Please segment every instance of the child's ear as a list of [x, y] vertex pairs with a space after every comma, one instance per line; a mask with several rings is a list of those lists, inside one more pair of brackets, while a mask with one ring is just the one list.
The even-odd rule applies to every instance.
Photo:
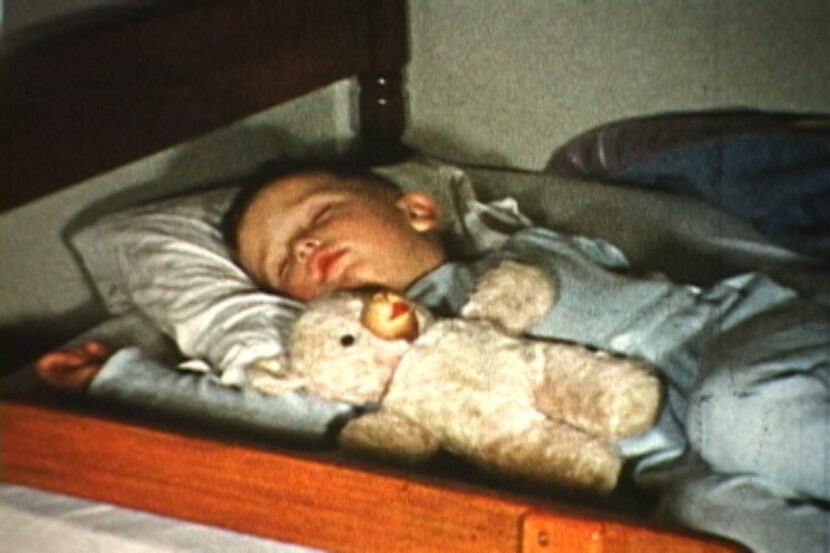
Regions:
[[421, 233], [433, 230], [439, 225], [439, 208], [437, 202], [430, 196], [424, 193], [411, 191], [406, 193], [396, 201], [396, 207], [406, 213], [408, 220], [413, 229]]

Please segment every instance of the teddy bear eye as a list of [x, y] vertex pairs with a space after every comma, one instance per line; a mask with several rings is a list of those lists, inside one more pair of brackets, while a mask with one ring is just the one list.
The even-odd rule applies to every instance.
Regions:
[[349, 347], [355, 343], [355, 337], [351, 334], [346, 334], [342, 336], [341, 335], [340, 341], [341, 345], [345, 347]]

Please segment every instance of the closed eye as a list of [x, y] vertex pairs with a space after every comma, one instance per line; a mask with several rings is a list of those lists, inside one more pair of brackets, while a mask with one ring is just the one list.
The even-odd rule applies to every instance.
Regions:
[[326, 222], [334, 211], [334, 204], [324, 204], [314, 212], [314, 214], [311, 220], [311, 225], [316, 226]]

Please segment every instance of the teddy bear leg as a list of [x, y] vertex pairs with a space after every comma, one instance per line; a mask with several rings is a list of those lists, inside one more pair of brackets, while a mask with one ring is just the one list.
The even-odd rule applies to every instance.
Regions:
[[662, 388], [659, 378], [643, 364], [633, 359], [616, 357], [600, 352], [595, 352], [576, 344], [552, 344], [545, 350], [545, 372], [543, 381], [534, 392], [536, 408], [551, 416], [565, 421], [592, 434], [612, 439], [636, 434], [643, 431], [653, 424], [658, 416], [662, 401]]
[[510, 260], [506, 260], [486, 272], [478, 282], [467, 304], [461, 309], [461, 315], [466, 318], [487, 320], [497, 324], [509, 332], [519, 334], [543, 318], [555, 303], [555, 290], [552, 276], [537, 267]]
[[440, 448], [440, 442], [422, 426], [394, 412], [383, 410], [361, 416], [347, 423], [338, 437], [339, 444], [345, 449], [395, 461], [414, 464], [426, 460]]
[[561, 487], [587, 489], [603, 493], [611, 492], [616, 486], [623, 463], [616, 451], [608, 444], [567, 424], [541, 417], [523, 432], [501, 436], [486, 445], [482, 455], [485, 466], [512, 476]]

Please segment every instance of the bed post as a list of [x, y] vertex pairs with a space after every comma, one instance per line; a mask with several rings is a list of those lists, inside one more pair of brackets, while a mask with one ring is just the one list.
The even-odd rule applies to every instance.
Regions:
[[405, 101], [402, 86], [402, 69], [408, 59], [406, 16], [406, 0], [367, 0], [369, 17], [370, 63], [371, 69], [358, 75], [359, 94], [360, 148], [373, 161], [390, 161], [406, 152], [401, 139], [405, 125]]

